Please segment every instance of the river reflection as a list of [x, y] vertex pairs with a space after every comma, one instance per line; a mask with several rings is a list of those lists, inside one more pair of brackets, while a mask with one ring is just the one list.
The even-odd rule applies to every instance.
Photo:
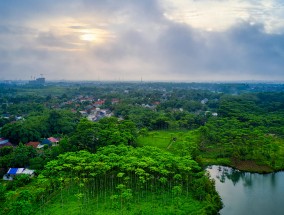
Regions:
[[229, 167], [219, 166], [209, 166], [207, 169], [211, 176], [216, 182], [216, 188], [220, 195], [224, 204], [224, 208], [219, 213], [223, 215], [235, 215], [244, 214], [267, 215], [271, 214], [276, 215], [284, 215], [284, 173], [282, 172], [262, 175], [264, 174], [249, 173], [237, 170]]
[[208, 167], [208, 169], [212, 169], [214, 171], [215, 168], [217, 167], [217, 169], [218, 171], [215, 170], [215, 175], [218, 180], [222, 183], [225, 183], [227, 178], [229, 180], [235, 185], [241, 180], [243, 183], [244, 181], [244, 186], [252, 186], [252, 181], [251, 174], [249, 173], [243, 172], [236, 169], [230, 168], [228, 167], [218, 166], [214, 167], [210, 166], [212, 167]]

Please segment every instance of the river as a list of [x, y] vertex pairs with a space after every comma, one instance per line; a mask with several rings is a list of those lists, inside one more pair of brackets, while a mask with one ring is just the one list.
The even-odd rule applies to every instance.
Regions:
[[224, 207], [220, 212], [221, 215], [284, 215], [284, 172], [281, 172], [269, 174], [262, 174], [243, 172], [227, 167], [213, 165], [207, 168], [211, 176], [216, 182], [216, 188], [222, 199]]

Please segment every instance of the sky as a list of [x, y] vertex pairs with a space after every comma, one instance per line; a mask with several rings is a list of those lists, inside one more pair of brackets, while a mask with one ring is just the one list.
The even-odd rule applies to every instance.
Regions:
[[0, 0], [0, 80], [29, 80], [39, 77], [41, 73], [48, 80], [91, 80], [128, 81], [179, 81], [191, 82], [238, 81], [284, 81], [284, 0]]

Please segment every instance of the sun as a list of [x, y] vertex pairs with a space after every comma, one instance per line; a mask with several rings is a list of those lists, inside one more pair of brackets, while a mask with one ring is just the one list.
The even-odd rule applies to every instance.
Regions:
[[81, 41], [82, 40], [91, 42], [96, 40], [96, 38], [97, 40], [96, 35], [89, 33], [87, 33], [80, 36]]

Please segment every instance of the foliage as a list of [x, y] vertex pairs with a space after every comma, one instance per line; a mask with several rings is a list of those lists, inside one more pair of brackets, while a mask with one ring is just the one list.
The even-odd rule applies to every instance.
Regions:
[[28, 147], [22, 144], [19, 145], [19, 146], [15, 148], [9, 147], [5, 147], [0, 150], [0, 152], [4, 153], [4, 148], [5, 150], [5, 154], [3, 154], [0, 158], [0, 167], [6, 169], [4, 170], [8, 170], [11, 167], [24, 167], [28, 165], [29, 164], [29, 160], [37, 155], [37, 153], [35, 149], [31, 147]]
[[[132, 148], [132, 147], [120, 145], [121, 146], [109, 146], [100, 148], [96, 154], [92, 154], [86, 151], [72, 152], [60, 155], [57, 160], [54, 160], [48, 163], [43, 173], [44, 177], [58, 184], [66, 183], [68, 187], [79, 186], [79, 192], [84, 196], [85, 201], [90, 201], [98, 195], [105, 199], [109, 204], [105, 206], [108, 208], [112, 205], [117, 205], [118, 212], [124, 208], [131, 208], [138, 203], [143, 202], [143, 196], [148, 199], [154, 192], [157, 196], [171, 200], [170, 206], [177, 200], [182, 201], [189, 197], [201, 202], [203, 206], [204, 210], [209, 210], [205, 214], [216, 213], [221, 205], [219, 197], [215, 190], [213, 182], [206, 177], [195, 161], [188, 156], [181, 157], [163, 151], [153, 147]], [[163, 201], [156, 199], [154, 203], [158, 200], [159, 204], [166, 205]], [[182, 207], [176, 206], [179, 211]], [[102, 196], [98, 192], [104, 193]], [[111, 201], [105, 198], [111, 198]]]
[[[222, 99], [219, 112], [223, 117], [211, 118], [204, 126], [199, 129], [200, 135], [200, 142], [199, 146], [203, 153], [203, 158], [227, 158], [231, 159], [231, 165], [235, 165], [238, 166], [239, 161], [255, 161], [258, 165], [268, 166], [272, 170], [276, 170], [283, 169], [284, 142], [283, 138], [284, 132], [284, 121], [282, 121], [284, 114], [281, 108], [273, 109], [272, 106], [274, 106], [269, 93], [265, 98], [263, 92], [259, 94], [246, 94], [239, 96], [227, 96]], [[283, 98], [283, 94], [277, 96], [273, 94], [274, 95], [275, 103], [279, 105], [280, 100]]]
[[86, 149], [93, 152], [97, 150], [100, 147], [108, 145], [117, 145], [121, 144], [130, 145], [134, 145], [137, 135], [137, 131], [135, 125], [131, 121], [125, 120], [120, 121], [114, 117], [106, 118], [102, 119], [98, 122], [92, 122], [88, 120], [83, 118], [79, 123], [74, 133], [70, 139], [70, 145], [75, 146], [79, 150]]
[[30, 116], [23, 120], [11, 123], [4, 125], [1, 131], [1, 135], [9, 139], [12, 144], [18, 144], [19, 142], [26, 143], [30, 141], [39, 141], [43, 137], [48, 137], [53, 135], [64, 134], [68, 134], [74, 131], [76, 124], [78, 121], [78, 117], [74, 114], [69, 111], [61, 110], [60, 111], [56, 110], [48, 111], [39, 114], [31, 113]]

